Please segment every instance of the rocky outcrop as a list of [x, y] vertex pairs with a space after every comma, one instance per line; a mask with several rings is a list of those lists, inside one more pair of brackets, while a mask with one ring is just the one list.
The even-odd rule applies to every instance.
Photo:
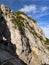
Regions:
[[[3, 5], [0, 5], [0, 47], [1, 47], [1, 49], [3, 49], [6, 52], [5, 54], [1, 52], [1, 50], [0, 50], [0, 53], [2, 53], [0, 54], [1, 57], [0, 58], [2, 58], [3, 61], [3, 59], [2, 56], [4, 56], [6, 58], [6, 56], [3, 55], [7, 55], [8, 56], [8, 54], [6, 54], [6, 53], [8, 53], [11, 54], [9, 55], [10, 58], [10, 55], [16, 58], [16, 61], [13, 59], [13, 62], [12, 63], [14, 63], [14, 65], [15, 65], [15, 61], [17, 63], [18, 62], [18, 64], [17, 65], [23, 65], [24, 64], [24, 65], [27, 64], [27, 65], [47, 65], [48, 64], [49, 65], [49, 54], [47, 47], [45, 44], [47, 39], [45, 36], [42, 30], [38, 24], [34, 19], [32, 19], [26, 15], [25, 13], [19, 11], [19, 12], [16, 12], [15, 13], [13, 12], [8, 8]], [[18, 61], [17, 61], [17, 57], [18, 57]], [[1, 56], [1, 54], [4, 54]], [[49, 42], [48, 42], [49, 43]], [[6, 60], [6, 59], [5, 59]], [[20, 60], [21, 59], [21, 60]], [[10, 61], [11, 62], [11, 61]], [[10, 64], [9, 65], [10, 65]]]

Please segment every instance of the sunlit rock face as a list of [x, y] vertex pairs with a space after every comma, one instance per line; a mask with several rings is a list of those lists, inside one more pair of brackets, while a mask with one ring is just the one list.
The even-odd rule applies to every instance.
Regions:
[[[46, 45], [45, 44], [47, 39], [46, 38], [43, 32], [43, 31], [35, 20], [30, 18], [31, 17], [28, 17], [25, 13], [18, 11], [20, 12], [13, 12], [8, 8], [3, 5], [0, 5], [0, 42], [1, 48], [2, 49], [7, 52], [5, 54], [4, 52], [2, 56], [1, 56], [0, 54], [1, 58], [4, 59], [2, 57], [3, 56], [7, 59], [6, 55], [5, 57], [4, 55], [5, 55], [9, 54], [7, 53], [12, 54], [10, 55], [16, 57], [16, 54], [19, 58], [19, 59], [23, 60], [21, 61], [16, 61], [21, 63], [22, 64], [16, 64], [19, 65], [26, 65], [24, 64], [31, 65], [47, 65], [48, 64], [49, 65], [49, 53]], [[15, 61], [14, 59], [11, 61], [9, 62], [15, 63]], [[23, 61], [24, 63], [21, 62]], [[49, 43], [48, 41], [47, 43]], [[1, 51], [0, 49], [0, 53]], [[14, 62], [12, 62], [13, 60]]]

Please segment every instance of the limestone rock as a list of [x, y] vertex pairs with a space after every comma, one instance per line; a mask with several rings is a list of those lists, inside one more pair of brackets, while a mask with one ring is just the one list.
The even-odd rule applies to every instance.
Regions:
[[[17, 65], [27, 65], [25, 64], [30, 65], [47, 65], [48, 64], [49, 65], [49, 52], [46, 45], [45, 44], [46, 40], [47, 40], [43, 32], [43, 31], [35, 20], [30, 18], [31, 17], [29, 17], [24, 13], [19, 11], [14, 13], [15, 12], [13, 12], [8, 8], [3, 5], [0, 5], [0, 49], [1, 47], [0, 52], [0, 59], [1, 57], [3, 61], [3, 58], [9, 58], [5, 56], [6, 55], [8, 55], [8, 52], [10, 54], [9, 56], [10, 57], [11, 54], [11, 56], [14, 56], [16, 59], [15, 61], [13, 58], [12, 62], [13, 61], [12, 63], [15, 65], [15, 63], [19, 62], [18, 63]], [[6, 53], [5, 53], [1, 53], [1, 48], [2, 49], [4, 50], [2, 50], [3, 52], [6, 51]], [[17, 62], [17, 57], [18, 57], [18, 61]], [[1, 54], [2, 54], [4, 54], [2, 56]]]

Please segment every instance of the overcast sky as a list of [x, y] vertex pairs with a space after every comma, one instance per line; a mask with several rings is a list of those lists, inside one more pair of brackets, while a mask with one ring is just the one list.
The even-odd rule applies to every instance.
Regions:
[[26, 15], [27, 13], [29, 17], [30, 15], [30, 17], [35, 19], [39, 24], [40, 26], [43, 30], [45, 34], [45, 36], [49, 38], [49, 0], [0, 0], [0, 4], [3, 4], [8, 7], [14, 11], [22, 11], [26, 13]]

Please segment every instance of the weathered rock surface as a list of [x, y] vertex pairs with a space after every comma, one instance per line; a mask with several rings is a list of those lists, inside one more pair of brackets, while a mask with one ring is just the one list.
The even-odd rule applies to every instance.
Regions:
[[[13, 12], [8, 8], [3, 5], [0, 5], [0, 60], [2, 63], [3, 59], [6, 60], [8, 59], [6, 58], [11, 58], [11, 56], [17, 59], [8, 60], [8, 62], [10, 62], [15, 65], [27, 65], [25, 64], [30, 65], [49, 65], [49, 52], [45, 44], [47, 39], [46, 38], [42, 30], [38, 24], [35, 20], [30, 18], [25, 14], [22, 12], [14, 12], [16, 13]], [[47, 43], [49, 43], [48, 41]]]

